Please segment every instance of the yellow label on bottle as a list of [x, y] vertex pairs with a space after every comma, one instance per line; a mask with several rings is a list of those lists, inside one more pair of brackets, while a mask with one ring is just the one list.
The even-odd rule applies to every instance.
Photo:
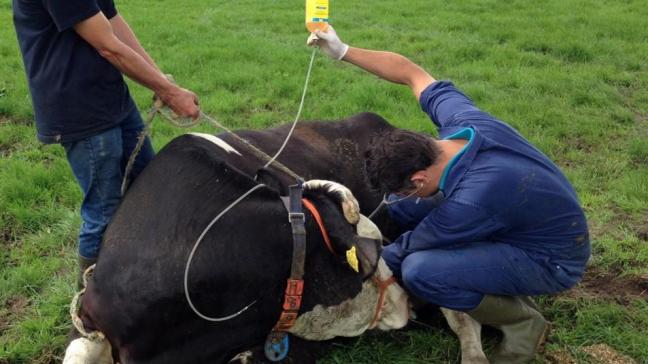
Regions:
[[329, 0], [306, 0], [306, 17], [305, 21], [307, 25], [313, 23], [324, 23], [322, 24], [325, 28], [329, 20]]

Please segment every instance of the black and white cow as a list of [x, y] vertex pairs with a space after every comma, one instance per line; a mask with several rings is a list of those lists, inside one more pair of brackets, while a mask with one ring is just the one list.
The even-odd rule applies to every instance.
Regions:
[[[82, 303], [81, 316], [86, 327], [101, 331], [109, 340], [96, 342], [80, 339], [73, 341], [67, 350], [65, 364], [87, 363], [90, 356], [98, 363], [113, 363], [107, 354], [111, 349], [116, 362], [127, 363], [261, 363], [258, 348], [279, 317], [286, 279], [290, 270], [291, 234], [286, 211], [277, 194], [294, 180], [272, 167], [259, 175], [260, 181], [251, 179], [265, 162], [249, 152], [241, 142], [229, 135], [189, 134], [176, 139], [164, 148], [128, 191], [106, 233], [100, 259]], [[372, 280], [362, 279], [373, 274], [384, 280], [391, 274], [382, 261], [374, 272], [369, 272], [371, 247], [359, 247], [364, 274], [355, 273], [346, 263], [343, 255], [351, 244], [359, 245], [358, 235], [340, 207], [345, 193], [340, 186], [315, 184], [306, 194], [319, 208], [335, 246], [335, 256], [327, 251], [315, 223], [309, 218], [304, 301], [298, 321], [291, 331], [294, 336], [308, 340], [325, 340], [337, 336], [356, 336], [371, 327], [379, 292]], [[379, 204], [382, 197], [369, 188], [363, 166], [363, 153], [373, 134], [393, 127], [376, 114], [363, 113], [339, 122], [311, 122], [299, 124], [287, 147], [278, 160], [305, 178], [337, 181], [350, 188], [366, 215]], [[195, 305], [208, 316], [227, 316], [255, 301], [249, 309], [231, 320], [217, 323], [204, 321], [188, 308], [183, 289], [183, 270], [192, 245], [210, 220], [227, 205], [258, 182], [263, 182], [273, 188], [260, 188], [239, 204], [211, 229], [196, 254], [190, 273], [190, 291]], [[446, 310], [444, 314], [462, 341], [463, 361], [467, 363], [485, 361], [479, 342], [479, 326], [466, 315]], [[402, 290], [394, 284], [387, 289], [387, 299], [377, 326], [382, 329], [402, 328], [407, 318], [407, 302]], [[269, 154], [276, 152], [287, 134], [289, 125], [273, 129], [236, 133]], [[389, 239], [397, 236], [398, 231], [383, 210], [374, 219]], [[315, 362], [307, 354], [285, 360], [294, 363]], [[294, 355], [301, 355], [298, 347], [292, 347]]]

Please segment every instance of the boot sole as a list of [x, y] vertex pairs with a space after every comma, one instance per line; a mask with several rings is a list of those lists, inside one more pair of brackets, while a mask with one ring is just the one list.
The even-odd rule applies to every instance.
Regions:
[[544, 351], [545, 345], [552, 330], [552, 323], [548, 321], [547, 320], [546, 325], [546, 326], [536, 346], [536, 353], [543, 353]]

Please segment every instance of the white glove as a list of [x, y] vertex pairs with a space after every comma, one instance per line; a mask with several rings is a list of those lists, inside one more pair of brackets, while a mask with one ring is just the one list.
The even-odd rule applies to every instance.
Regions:
[[330, 57], [337, 60], [341, 60], [347, 53], [349, 46], [341, 41], [333, 27], [329, 25], [327, 31], [325, 32], [318, 30], [310, 35], [307, 41], [307, 46], [312, 46], [317, 45]]

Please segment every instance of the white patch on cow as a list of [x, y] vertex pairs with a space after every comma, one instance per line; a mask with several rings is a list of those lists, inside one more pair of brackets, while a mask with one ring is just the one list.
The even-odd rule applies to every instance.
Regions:
[[489, 362], [484, 353], [481, 342], [481, 324], [466, 313], [443, 308], [441, 310], [445, 317], [450, 327], [460, 340], [461, 350], [461, 364], [488, 364]]
[[336, 182], [324, 180], [310, 180], [304, 183], [304, 189], [313, 189], [322, 188], [326, 190], [327, 192], [336, 194], [342, 201], [342, 207], [345, 218], [351, 224], [357, 224], [359, 220], [360, 210], [358, 202], [349, 189], [343, 185]]
[[363, 237], [372, 239], [380, 241], [382, 240], [382, 235], [379, 229], [370, 219], [363, 215], [360, 215], [356, 228], [357, 235]]
[[[376, 327], [381, 330], [385, 331], [395, 329], [399, 329], [405, 326], [408, 322], [410, 309], [408, 296], [404, 290], [396, 283], [389, 286], [385, 295], [385, 300], [380, 318], [377, 323]], [[382, 258], [380, 257], [375, 275], [383, 282], [393, 276], [393, 274]]]
[[194, 132], [195, 133], [189, 133], [189, 134], [203, 138], [215, 144], [221, 148], [222, 149], [229, 153], [234, 153], [239, 155], [240, 156], [241, 155], [236, 149], [226, 142], [216, 136], [209, 134], [202, 133], [198, 133]]
[[236, 355], [236, 356], [231, 359], [228, 363], [248, 364], [252, 363], [251, 361], [253, 358], [253, 353], [250, 351], [246, 351]]
[[107, 340], [93, 341], [83, 338], [79, 338], [72, 341], [66, 349], [65, 356], [63, 360], [63, 364], [86, 364], [90, 363], [97, 364], [114, 364], [111, 353], [111, 346]]
[[[321, 305], [314, 306], [313, 310], [300, 315], [289, 332], [304, 339], [317, 341], [326, 340], [339, 336], [351, 337], [360, 335], [369, 328], [374, 317], [379, 296], [379, 291], [375, 284], [369, 279], [363, 283], [362, 290], [354, 297], [343, 302], [336, 306], [325, 307]], [[407, 297], [403, 289], [396, 284], [392, 284], [387, 288], [385, 299], [380, 318], [376, 326], [382, 330], [400, 329], [407, 323], [409, 307]], [[380, 259], [375, 275], [382, 280], [388, 278], [392, 275], [384, 261]]]

